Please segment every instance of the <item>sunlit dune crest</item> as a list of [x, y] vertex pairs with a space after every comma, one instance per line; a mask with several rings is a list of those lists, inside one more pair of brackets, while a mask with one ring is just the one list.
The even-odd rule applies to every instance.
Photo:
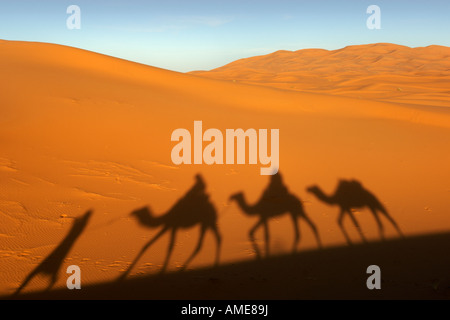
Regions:
[[321, 49], [306, 49], [295, 51], [278, 51], [271, 54], [243, 59], [228, 64], [210, 71], [196, 71], [191, 74], [212, 78], [268, 86], [297, 91], [322, 93], [359, 98], [364, 98], [422, 105], [450, 106], [450, 47], [433, 45], [425, 47], [412, 48], [399, 45], [383, 43], [364, 45], [355, 45], [332, 51]]

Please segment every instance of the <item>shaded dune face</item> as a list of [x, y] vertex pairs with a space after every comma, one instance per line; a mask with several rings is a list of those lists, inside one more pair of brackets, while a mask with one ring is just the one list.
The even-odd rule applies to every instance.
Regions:
[[[348, 215], [342, 219], [342, 227], [336, 222], [341, 208], [329, 205], [305, 189], [315, 184], [331, 196], [340, 179], [357, 180], [379, 201], [406, 236], [450, 230], [450, 184], [450, 111], [445, 105], [448, 94], [446, 48], [435, 47], [416, 49], [386, 45], [372, 45], [346, 48], [339, 51], [313, 50], [295, 53], [279, 52], [269, 57], [255, 57], [254, 66], [245, 70], [238, 66], [246, 60], [235, 62], [235, 71], [245, 79], [256, 78], [254, 70], [264, 69], [259, 81], [227, 81], [226, 77], [214, 79], [164, 70], [78, 49], [50, 44], [0, 41], [0, 248], [0, 293], [10, 294], [17, 290], [29, 274], [51, 254], [70, 232], [74, 217], [80, 217], [90, 208], [94, 213], [58, 262], [59, 277], [52, 288], [65, 288], [64, 272], [69, 265], [80, 265], [84, 284], [114, 281], [124, 273], [129, 277], [179, 269], [187, 265], [191, 268], [255, 259], [255, 246], [274, 256], [297, 251], [318, 249], [318, 241], [324, 247], [361, 242], [360, 230], [368, 242], [381, 239], [378, 224], [366, 205], [353, 213], [361, 228], [355, 229]], [[260, 165], [174, 165], [171, 161], [171, 133], [178, 128], [189, 128], [200, 119], [205, 129], [280, 129], [280, 171], [284, 176], [268, 199], [262, 197], [271, 180], [270, 176], [260, 176]], [[393, 100], [373, 88], [384, 85], [376, 66], [392, 73], [387, 77], [395, 83]], [[362, 69], [355, 64], [340, 64], [345, 55], [372, 71], [368, 87], [358, 83]], [[31, 279], [22, 292], [45, 289], [49, 284], [45, 272]], [[280, 90], [289, 81], [298, 79], [296, 72], [307, 72], [299, 78], [314, 89]], [[420, 77], [428, 88], [435, 88], [436, 94], [429, 91], [406, 93], [421, 72], [430, 72]], [[425, 55], [434, 61], [412, 70], [404, 59], [422, 60]], [[384, 237], [399, 238], [394, 224], [384, 223]], [[345, 94], [336, 83], [356, 81], [351, 95]], [[249, 214], [250, 207], [259, 202], [267, 204]], [[245, 196], [229, 203], [230, 196], [240, 192]], [[344, 199], [362, 199], [353, 192]], [[267, 215], [267, 228], [258, 220]], [[300, 217], [298, 230], [291, 218]], [[274, 86], [274, 74], [283, 80]], [[179, 225], [175, 233], [168, 226]], [[404, 81], [400, 91], [396, 89], [400, 81]], [[359, 91], [362, 98], [351, 98]], [[327, 76], [331, 84], [322, 85]], [[203, 183], [195, 180], [200, 173]], [[305, 70], [308, 60], [312, 70]]]

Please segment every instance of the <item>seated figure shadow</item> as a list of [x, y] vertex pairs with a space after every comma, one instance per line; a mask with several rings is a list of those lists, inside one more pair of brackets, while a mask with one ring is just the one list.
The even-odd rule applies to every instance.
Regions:
[[348, 180], [340, 179], [333, 195], [327, 195], [317, 186], [312, 186], [307, 188], [307, 191], [315, 195], [321, 201], [329, 205], [338, 205], [340, 208], [340, 212], [338, 218], [338, 224], [346, 239], [350, 246], [352, 243], [343, 225], [343, 219], [346, 213], [348, 214], [359, 233], [363, 241], [367, 243], [367, 241], [356, 219], [353, 214], [352, 209], [361, 208], [365, 207], [369, 208], [377, 223], [381, 239], [384, 239], [384, 227], [379, 217], [379, 213], [384, 216], [394, 227], [401, 237], [404, 237], [398, 225], [375, 195], [373, 194], [362, 186], [361, 182], [354, 180]]
[[261, 258], [261, 253], [255, 241], [254, 233], [259, 227], [263, 226], [265, 234], [265, 254], [269, 257], [269, 249], [270, 237], [268, 225], [268, 221], [273, 218], [285, 214], [290, 214], [294, 228], [294, 240], [292, 252], [296, 252], [297, 247], [300, 240], [300, 234], [298, 224], [298, 219], [303, 218], [312, 230], [315, 236], [319, 248], [322, 246], [318, 231], [315, 225], [306, 214], [304, 210], [303, 205], [300, 199], [289, 191], [287, 187], [283, 183], [281, 174], [279, 172], [271, 176], [269, 185], [264, 191], [258, 202], [252, 205], [248, 204], [244, 196], [243, 192], [236, 193], [230, 196], [229, 200], [236, 202], [245, 215], [252, 216], [260, 216], [257, 222], [249, 232], [249, 237], [255, 252], [257, 258]]
[[144, 207], [136, 210], [131, 213], [132, 216], [136, 217], [140, 225], [149, 228], [154, 228], [161, 227], [160, 231], [146, 244], [145, 244], [124, 274], [119, 277], [119, 281], [125, 279], [135, 265], [148, 248], [160, 238], [165, 232], [170, 232], [170, 240], [165, 260], [160, 273], [164, 273], [167, 268], [171, 254], [175, 245], [176, 234], [179, 229], [185, 229], [200, 225], [200, 236], [196, 248], [183, 265], [182, 270], [190, 263], [199, 252], [203, 244], [205, 234], [207, 230], [211, 230], [215, 236], [217, 244], [215, 263], [216, 267], [219, 262], [221, 239], [217, 224], [217, 213], [215, 208], [209, 199], [209, 195], [205, 191], [206, 185], [201, 175], [195, 175], [196, 182], [192, 188], [181, 198], [164, 214], [156, 217], [152, 212], [149, 207]]
[[53, 250], [51, 254], [32, 271], [26, 278], [13, 295], [18, 295], [23, 288], [38, 274], [42, 274], [50, 276], [51, 278], [47, 291], [51, 289], [56, 282], [58, 277], [58, 272], [64, 260], [77, 240], [85, 229], [92, 214], [92, 210], [88, 210], [82, 217], [75, 218], [72, 226], [68, 234], [58, 246]]

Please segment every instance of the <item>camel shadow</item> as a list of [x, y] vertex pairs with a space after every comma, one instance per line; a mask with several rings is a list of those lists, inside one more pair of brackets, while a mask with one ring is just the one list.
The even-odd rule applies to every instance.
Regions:
[[359, 233], [363, 241], [367, 243], [367, 241], [356, 219], [353, 214], [352, 209], [367, 207], [373, 215], [376, 221], [379, 231], [381, 240], [384, 240], [384, 227], [380, 219], [379, 214], [383, 215], [394, 227], [401, 237], [404, 237], [398, 225], [375, 195], [362, 186], [361, 182], [354, 180], [348, 180], [340, 179], [333, 195], [327, 195], [317, 186], [312, 186], [307, 188], [307, 191], [315, 195], [321, 201], [329, 205], [338, 205], [340, 208], [340, 212], [338, 218], [338, 224], [346, 239], [350, 246], [352, 243], [343, 225], [343, 219], [346, 214], [348, 214]]
[[23, 288], [36, 276], [39, 274], [43, 274], [51, 277], [50, 283], [46, 290], [50, 290], [57, 281], [59, 269], [60, 269], [64, 260], [77, 240], [85, 229], [92, 214], [91, 209], [82, 216], [74, 219], [72, 227], [67, 235], [59, 245], [53, 250], [51, 254], [32, 271], [23, 282], [13, 295], [14, 296], [18, 295]]
[[244, 214], [251, 216], [259, 216], [259, 221], [249, 230], [249, 238], [258, 259], [261, 258], [261, 254], [257, 244], [256, 245], [254, 234], [258, 228], [263, 227], [265, 236], [265, 252], [267, 258], [269, 256], [270, 236], [268, 222], [272, 218], [289, 213], [291, 217], [294, 228], [294, 239], [292, 251], [295, 254], [300, 238], [300, 233], [297, 219], [301, 218], [305, 220], [312, 230], [315, 236], [319, 248], [322, 248], [320, 237], [317, 229], [315, 225], [305, 213], [301, 200], [296, 196], [289, 192], [288, 188], [283, 183], [280, 172], [271, 176], [269, 185], [264, 191], [258, 202], [250, 206], [245, 199], [243, 192], [236, 193], [230, 196], [229, 200], [236, 202]]
[[170, 232], [170, 240], [163, 266], [160, 272], [164, 273], [167, 267], [174, 247], [177, 231], [181, 229], [185, 229], [200, 225], [200, 234], [197, 246], [183, 265], [182, 270], [184, 270], [200, 251], [203, 244], [206, 231], [211, 230], [215, 236], [217, 244], [215, 263], [216, 267], [219, 263], [221, 241], [221, 236], [218, 229], [217, 222], [217, 213], [215, 208], [209, 199], [209, 195], [205, 191], [206, 185], [201, 175], [195, 175], [196, 182], [192, 188], [181, 198], [164, 214], [159, 216], [155, 216], [149, 207], [144, 207], [131, 212], [131, 215], [135, 217], [140, 225], [149, 228], [156, 228], [161, 227], [160, 231], [146, 244], [145, 244], [127, 270], [119, 277], [119, 281], [125, 279], [135, 265], [148, 248], [158, 240], [165, 232]]

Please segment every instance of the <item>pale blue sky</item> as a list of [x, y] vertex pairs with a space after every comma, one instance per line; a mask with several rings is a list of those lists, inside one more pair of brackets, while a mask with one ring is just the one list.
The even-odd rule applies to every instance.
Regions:
[[[416, 47], [434, 44], [450, 46], [450, 0], [419, 1], [415, 0], [318, 0], [314, 1], [288, 0], [269, 1], [261, 0], [196, 1], [176, 0], [161, 1], [85, 0], [48, 0], [44, 1], [28, 0], [0, 0], [0, 39], [48, 42], [73, 46], [176, 71], [186, 71], [211, 69], [241, 58], [270, 53], [277, 50], [296, 50], [306, 48], [337, 49], [348, 45], [387, 42]], [[66, 28], [67, 7], [74, 4], [81, 8], [81, 30], [70, 30]], [[366, 12], [367, 7], [374, 4], [381, 8], [381, 30], [369, 30], [366, 26], [366, 21], [369, 16]]]

